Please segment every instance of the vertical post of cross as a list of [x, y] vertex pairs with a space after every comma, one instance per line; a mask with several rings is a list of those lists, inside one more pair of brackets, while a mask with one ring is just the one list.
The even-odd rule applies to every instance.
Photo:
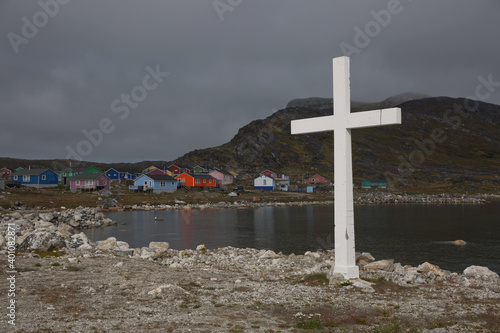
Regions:
[[333, 99], [335, 120], [333, 125], [334, 129], [334, 194], [335, 198], [334, 207], [335, 262], [334, 273], [340, 273], [347, 278], [355, 278], [359, 277], [359, 270], [355, 263], [354, 211], [353, 204], [352, 154], [351, 139], [351, 129], [346, 126], [350, 112], [350, 82], [349, 61], [349, 57], [340, 57], [332, 59], [333, 79]]

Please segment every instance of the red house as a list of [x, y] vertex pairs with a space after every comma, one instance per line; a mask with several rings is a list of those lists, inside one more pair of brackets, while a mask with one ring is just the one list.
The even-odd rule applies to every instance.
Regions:
[[174, 165], [174, 164], [168, 167], [168, 169], [172, 171], [174, 174], [175, 175], [179, 175], [183, 173], [191, 174], [193, 173], [193, 169], [191, 167], [183, 165]]
[[165, 172], [160, 169], [155, 169], [147, 173], [147, 175], [166, 175], [166, 172]]
[[216, 187], [218, 186], [217, 181], [217, 179], [208, 174], [196, 174], [192, 175], [184, 172], [176, 177], [176, 180], [180, 181], [179, 182], [179, 184], [184, 185], [190, 187]]
[[265, 175], [274, 179], [279, 180], [287, 180], [289, 179], [288, 175], [280, 173], [270, 170], [265, 170], [260, 173], [260, 175]]
[[304, 183], [307, 184], [315, 184], [330, 185], [331, 183], [330, 179], [327, 178], [318, 174], [315, 175], [304, 180]]
[[0, 169], [0, 178], [1, 176], [10, 177], [12, 173], [12, 171], [7, 168], [3, 167], [5, 168]]

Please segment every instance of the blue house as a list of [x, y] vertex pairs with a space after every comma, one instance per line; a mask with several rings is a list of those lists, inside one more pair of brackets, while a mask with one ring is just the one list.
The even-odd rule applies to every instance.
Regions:
[[23, 169], [13, 173], [11, 176], [11, 182], [15, 182], [20, 183], [23, 185], [38, 188], [50, 187], [54, 187], [58, 186], [58, 175], [53, 171], [49, 169]]
[[113, 180], [118, 180], [120, 179], [120, 175], [121, 173], [115, 169], [113, 168], [111, 168], [105, 172], [106, 176], [112, 181]]
[[120, 179], [128, 180], [132, 180], [142, 174], [136, 172], [130, 171], [123, 171], [121, 172], [120, 173]]
[[178, 184], [178, 180], [170, 176], [166, 175], [149, 175], [143, 174], [134, 179], [134, 185], [129, 186], [130, 191], [131, 190], [156, 193], [171, 192], [177, 191]]

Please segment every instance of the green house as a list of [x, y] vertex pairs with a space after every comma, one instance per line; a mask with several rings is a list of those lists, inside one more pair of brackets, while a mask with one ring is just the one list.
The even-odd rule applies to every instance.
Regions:
[[92, 166], [88, 168], [83, 171], [83, 173], [89, 174], [90, 173], [103, 173], [102, 171], [97, 168], [93, 166]]
[[385, 181], [381, 180], [366, 180], [366, 179], [361, 182], [361, 187], [364, 188], [385, 188], [387, 187], [387, 183]]
[[209, 173], [209, 170], [206, 168], [198, 165], [194, 167], [193, 170], [194, 173]]
[[62, 184], [64, 185], [69, 184], [68, 178], [72, 177], [78, 174], [82, 173], [87, 169], [83, 167], [69, 167], [71, 168], [66, 168], [61, 171], [60, 170], [59, 179], [60, 179]]

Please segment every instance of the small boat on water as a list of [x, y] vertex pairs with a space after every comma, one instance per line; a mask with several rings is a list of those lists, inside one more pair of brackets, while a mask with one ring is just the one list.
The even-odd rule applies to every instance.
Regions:
[[163, 221], [163, 219], [162, 218], [154, 217], [154, 220], [157, 221]]

